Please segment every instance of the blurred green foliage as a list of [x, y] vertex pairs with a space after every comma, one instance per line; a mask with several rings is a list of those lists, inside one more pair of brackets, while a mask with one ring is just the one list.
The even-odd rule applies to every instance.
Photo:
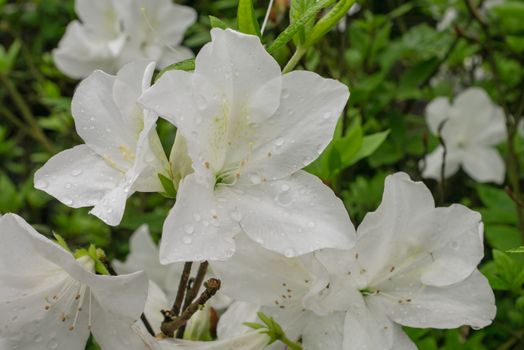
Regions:
[[[298, 66], [341, 81], [349, 86], [351, 98], [332, 142], [325, 152], [307, 169], [332, 187], [343, 200], [356, 224], [380, 202], [386, 174], [401, 170], [420, 180], [419, 161], [439, 143], [428, 131], [423, 117], [425, 105], [436, 96], [453, 96], [462, 89], [474, 85], [483, 87], [495, 101], [509, 111], [524, 112], [524, 1], [508, 1], [489, 8], [481, 6], [489, 1], [473, 1], [483, 22], [474, 17], [465, 0], [369, 0], [359, 2], [363, 8], [355, 14], [342, 16], [341, 22], [318, 42], [307, 42], [307, 34], [314, 30], [314, 21], [308, 21], [290, 39], [273, 53], [283, 67], [298, 46], [306, 48]], [[148, 223], [156, 239], [160, 235], [162, 223], [174, 201], [161, 195], [137, 194], [130, 199], [123, 222], [118, 228], [110, 228], [88, 213], [88, 209], [70, 209], [44, 193], [33, 189], [33, 175], [54, 153], [80, 143], [70, 113], [70, 101], [77, 82], [65, 77], [54, 66], [50, 52], [56, 47], [68, 23], [75, 18], [73, 0], [0, 0], [0, 213], [17, 212], [47, 236], [57, 231], [74, 248], [92, 243], [105, 250], [110, 258], [126, 256], [130, 233], [143, 223]], [[524, 349], [524, 254], [518, 252], [524, 243], [516, 212], [522, 202], [503, 186], [479, 185], [460, 172], [448, 181], [443, 194], [436, 182], [426, 181], [441, 205], [459, 202], [480, 211], [485, 224], [486, 257], [480, 268], [496, 291], [498, 314], [495, 323], [486, 329], [474, 331], [466, 327], [456, 330], [407, 330], [421, 350], [444, 349], [499, 350]], [[178, 1], [194, 7], [199, 12], [199, 21], [188, 30], [184, 44], [196, 51], [210, 39], [210, 27], [237, 27], [237, 5], [237, 0]], [[291, 23], [287, 0], [276, 0], [263, 40], [269, 45]], [[247, 14], [238, 26], [246, 31], [258, 33], [268, 1], [256, 1], [254, 8], [240, 7]], [[516, 170], [524, 158], [524, 143], [518, 134], [513, 150], [506, 145], [500, 147], [503, 154], [516, 153]], [[315, 1], [292, 1], [291, 22], [295, 22]], [[157, 128], [168, 150], [174, 138], [174, 130], [169, 124], [160, 122]], [[437, 25], [449, 8], [456, 11], [455, 21], [437, 31]], [[518, 184], [522, 179], [522, 172], [512, 172]]]

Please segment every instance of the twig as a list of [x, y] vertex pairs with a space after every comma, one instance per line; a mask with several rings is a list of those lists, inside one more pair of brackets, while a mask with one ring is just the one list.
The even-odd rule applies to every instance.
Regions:
[[[193, 282], [190, 289], [188, 284], [188, 290], [185, 297], [183, 309], [186, 310], [189, 306], [194, 300], [197, 296], [206, 275], [209, 264], [206, 260], [200, 264], [196, 277]], [[178, 329], [177, 336], [178, 338], [182, 338], [185, 330], [185, 324]]]
[[164, 334], [168, 337], [174, 337], [175, 331], [179, 328], [186, 324], [196, 311], [215, 295], [218, 290], [219, 290], [221, 285], [221, 281], [217, 279], [212, 278], [207, 281], [204, 284], [205, 289], [196, 301], [189, 305], [182, 313], [179, 317], [175, 317], [169, 313], [171, 311], [164, 311], [164, 316], [166, 320], [162, 324], [161, 329]]
[[0, 80], [5, 87], [11, 98], [25, 120], [27, 122], [34, 133], [34, 135], [42, 145], [45, 149], [51, 153], [55, 153], [55, 147], [49, 140], [38, 124], [36, 119], [24, 100], [22, 96], [19, 92], [16, 87], [11, 81], [8, 76], [0, 73]]
[[171, 310], [174, 316], [179, 316], [184, 298], [190, 275], [191, 272], [192, 262], [186, 262], [184, 265], [183, 271], [181, 276], [176, 297], [173, 305]]

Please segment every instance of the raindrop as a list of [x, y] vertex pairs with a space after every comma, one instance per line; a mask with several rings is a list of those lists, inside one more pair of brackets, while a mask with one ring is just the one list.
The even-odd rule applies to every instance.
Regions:
[[285, 99], [289, 98], [289, 91], [285, 89], [283, 89], [282, 92], [282, 98]]
[[71, 175], [76, 177], [77, 176], [81, 175], [82, 174], [82, 170], [80, 169], [75, 169], [71, 171]]
[[68, 205], [69, 206], [73, 204], [73, 200], [70, 198], [64, 198], [64, 201], [63, 199], [64, 204]]
[[225, 253], [227, 257], [232, 257], [234, 255], [235, 251], [233, 248], [228, 248], [230, 249], [227, 249]]
[[195, 213], [194, 212], [193, 217], [196, 222], [200, 222], [201, 220], [201, 216], [199, 215], [201, 214]]
[[40, 343], [42, 340], [43, 339], [42, 335], [38, 334], [37, 336], [36, 334], [35, 341], [36, 343]]
[[295, 254], [294, 250], [291, 248], [289, 248], [284, 251], [284, 255], [289, 258], [293, 257]]
[[72, 185], [69, 183], [68, 182], [65, 186], [66, 189], [71, 189]]
[[291, 187], [287, 184], [284, 184], [281, 186], [281, 190], [285, 192], [289, 190], [290, 188]]
[[316, 223], [315, 225], [315, 222], [311, 221], [308, 223], [308, 227], [312, 228], [315, 227]]
[[184, 227], [185, 232], [188, 234], [190, 234], [194, 233], [194, 227], [192, 225], [188, 224], [187, 223]]
[[58, 348], [58, 344], [56, 340], [57, 339], [51, 339], [48, 343], [48, 345], [47, 345], [49, 349], [56, 349]]
[[260, 176], [256, 174], [254, 174], [250, 176], [250, 181], [254, 184], [260, 184], [261, 182], [262, 181]]
[[322, 118], [326, 120], [330, 118], [331, 118], [331, 113], [329, 112], [327, 112], [323, 114]]
[[188, 245], [192, 243], [192, 238], [188, 236], [184, 236], [182, 239], [183, 243]]
[[284, 143], [284, 139], [280, 137], [275, 140], [275, 145], [278, 147], [282, 146]]

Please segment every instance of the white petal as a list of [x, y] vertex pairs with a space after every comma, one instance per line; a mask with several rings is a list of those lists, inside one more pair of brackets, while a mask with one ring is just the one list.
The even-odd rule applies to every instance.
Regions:
[[392, 318], [396, 322], [406, 326], [424, 328], [454, 328], [464, 325], [469, 325], [475, 328], [481, 328], [490, 325], [496, 314], [495, 299], [487, 280], [478, 271], [474, 271], [472, 275], [462, 282], [446, 287], [437, 287], [410, 285], [403, 281], [397, 281], [393, 289], [384, 292], [409, 301], [400, 303], [392, 297], [371, 297], [373, 302]]
[[[204, 46], [196, 58], [195, 75], [205, 80], [227, 99], [232, 120], [245, 117], [254, 122], [260, 122], [266, 119], [274, 113], [278, 106], [280, 98], [281, 80], [281, 73], [279, 65], [265, 50], [258, 37], [244, 34], [230, 29], [224, 30], [215, 28], [211, 30], [212, 42]], [[209, 122], [213, 122], [210, 117]]]
[[[421, 280], [424, 284], [438, 286], [449, 285], [463, 280], [471, 274], [484, 256], [483, 237], [483, 227], [480, 214], [460, 205], [456, 204], [446, 208], [438, 208], [415, 219], [413, 226], [418, 232], [410, 230], [412, 236], [409, 241], [399, 237], [400, 242], [408, 245], [412, 242], [418, 241], [422, 249], [431, 254], [431, 260], [430, 265], [425, 267]], [[419, 269], [423, 263], [419, 263]]]
[[89, 75], [97, 68], [110, 73], [115, 72], [117, 68], [107, 42], [96, 38], [88, 32], [84, 26], [77, 21], [73, 21], [68, 25], [64, 36], [59, 43], [58, 48], [53, 51], [53, 59], [58, 69], [68, 76], [75, 79], [85, 78]]
[[[443, 153], [444, 149], [440, 144], [434, 151], [425, 157], [424, 162], [420, 162], [420, 166], [423, 171], [423, 177], [437, 180], [441, 180], [442, 168], [442, 164], [444, 159], [444, 155]], [[445, 160], [444, 177], [447, 178], [455, 174], [459, 170], [460, 164], [462, 160], [462, 151], [458, 149], [448, 147]]]
[[[323, 248], [333, 248], [348, 249], [354, 245], [354, 229], [343, 203], [335, 196], [333, 192], [316, 177], [305, 172], [300, 171], [289, 177], [281, 180], [265, 182], [258, 185], [244, 186], [233, 186], [233, 190], [219, 188], [219, 192], [225, 192], [234, 205], [229, 204], [232, 208], [231, 216], [239, 221], [242, 228], [252, 239], [266, 248], [280, 253], [290, 257], [302, 255]], [[236, 193], [234, 189], [238, 187], [240, 193]]]
[[[148, 296], [146, 301], [144, 313], [150, 323], [154, 331], [159, 331], [164, 318], [160, 310], [165, 310], [170, 309], [171, 305], [169, 303], [165, 294], [158, 285], [151, 281], [150, 280], [149, 285]], [[141, 324], [142, 320], [136, 323]]]
[[119, 24], [113, 1], [99, 0], [77, 0], [75, 3], [75, 11], [83, 23], [91, 32], [95, 32], [99, 36], [109, 39], [119, 31]]
[[435, 135], [439, 135], [439, 129], [444, 121], [449, 118], [450, 108], [451, 107], [448, 98], [444, 97], [438, 97], [432, 101], [427, 105], [425, 113], [426, 121], [431, 132]]
[[137, 61], [127, 64], [120, 69], [117, 74], [112, 89], [112, 93], [114, 102], [121, 114], [125, 127], [131, 129], [138, 139], [138, 135], [142, 130], [144, 126], [144, 114], [142, 108], [137, 104], [137, 100], [146, 89], [150, 86], [152, 77], [155, 69], [155, 62], [145, 61]]
[[298, 258], [289, 258], [265, 249], [254, 242], [243, 234], [239, 234], [235, 238], [237, 249], [234, 256], [229, 260], [221, 262], [213, 262], [211, 265], [215, 274], [223, 283], [220, 291], [236, 300], [249, 302], [259, 305], [282, 307], [284, 311], [297, 307], [302, 308], [302, 300], [317, 281], [310, 271], [310, 257]]
[[162, 51], [161, 55], [158, 59], [158, 66], [160, 70], [172, 64], [180, 62], [194, 57], [194, 53], [189, 49], [184, 47], [178, 46], [180, 47], [166, 48]]
[[213, 188], [214, 184], [199, 179], [197, 175], [191, 173], [181, 181], [175, 205], [169, 214], [164, 224], [162, 241], [160, 247], [160, 260], [162, 264], [166, 264], [183, 261], [214, 260], [222, 260], [231, 257], [236, 249], [232, 239], [240, 230], [237, 223], [232, 221], [222, 204], [215, 198]]
[[302, 336], [302, 342], [304, 349], [310, 350], [343, 349], [344, 319], [345, 314], [343, 312], [339, 312], [322, 317], [312, 318], [310, 322], [305, 326]]
[[73, 97], [72, 104], [72, 111], [77, 132], [89, 147], [101, 156], [109, 163], [125, 172], [132, 166], [137, 140], [136, 127], [127, 122], [127, 118], [121, 114], [113, 99], [113, 87], [116, 78], [100, 71], [96, 71], [80, 83]]
[[227, 339], [242, 335], [251, 329], [243, 324], [246, 322], [258, 322], [258, 318], [257, 314], [261, 307], [252, 303], [235, 301], [231, 304], [226, 311], [220, 318], [217, 328], [217, 333], [218, 339]]
[[122, 179], [123, 174], [109, 165], [86, 145], [80, 145], [59, 153], [53, 157], [40, 169], [35, 174], [35, 187], [48, 193], [58, 199], [63, 203], [71, 207], [76, 208], [96, 205], [106, 194], [117, 186], [118, 182]]
[[118, 261], [114, 261], [113, 264], [116, 270], [120, 274], [126, 274], [138, 271], [143, 271], [147, 274], [148, 278], [164, 289], [166, 282], [172, 266], [164, 266], [159, 263], [159, 249], [152, 239], [147, 225], [142, 225], [132, 234], [130, 241], [130, 252], [124, 264]]
[[505, 164], [502, 158], [496, 149], [481, 147], [476, 148], [469, 148], [464, 153], [463, 167], [466, 173], [478, 182], [493, 182], [499, 184], [503, 184], [505, 177]]
[[380, 311], [373, 307], [356, 307], [349, 310], [346, 314], [344, 325], [344, 331], [343, 350], [403, 350], [405, 349], [394, 348], [393, 345], [396, 332], [395, 328], [399, 327], [393, 323], [384, 315]]
[[208, 342], [204, 342], [175, 340], [163, 340], [158, 342], [158, 350], [170, 350], [174, 349], [181, 350], [262, 350], [266, 348], [270, 341], [270, 337], [265, 333], [258, 331], [252, 331], [240, 336], [229, 339]]
[[134, 193], [130, 189], [133, 180], [130, 181], [125, 181], [112, 189], [104, 195], [104, 196], [93, 208], [89, 213], [96, 216], [110, 226], [117, 226], [121, 221], [125, 210], [126, 202], [129, 196]]
[[[319, 254], [319, 258], [325, 263], [330, 271], [339, 274], [347, 274], [348, 268], [357, 271], [357, 273], [352, 272], [352, 277], [360, 277], [367, 280], [376, 277], [385, 269], [390, 270], [391, 261], [395, 259], [399, 253], [407, 249], [404, 242], [411, 242], [411, 237], [414, 233], [410, 224], [415, 217], [434, 210], [434, 202], [431, 192], [422, 182], [413, 182], [406, 173], [398, 173], [386, 177], [385, 186], [382, 202], [376, 211], [367, 214], [358, 228], [357, 232], [358, 242], [351, 252], [342, 251], [338, 254], [344, 263], [337, 263], [336, 259], [324, 260]], [[337, 256], [335, 252], [329, 255]], [[370, 282], [366, 281], [363, 287]]]
[[254, 148], [247, 164], [242, 173], [251, 174], [257, 174], [268, 179], [275, 179], [282, 178], [304, 167], [314, 161], [329, 143], [332, 139], [335, 127], [349, 96], [349, 92], [346, 86], [334, 80], [323, 78], [316, 73], [301, 71], [297, 71], [284, 75], [283, 80], [283, 85], [279, 109], [267, 121], [256, 126], [253, 132], [253, 140]]

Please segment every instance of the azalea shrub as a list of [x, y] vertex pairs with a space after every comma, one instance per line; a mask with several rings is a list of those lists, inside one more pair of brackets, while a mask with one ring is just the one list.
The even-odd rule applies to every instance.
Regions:
[[173, 1], [169, 0], [0, 0], [0, 350], [263, 350], [437, 350], [507, 350], [524, 348], [524, 121], [524, 2], [515, 0], [270, 0]]

